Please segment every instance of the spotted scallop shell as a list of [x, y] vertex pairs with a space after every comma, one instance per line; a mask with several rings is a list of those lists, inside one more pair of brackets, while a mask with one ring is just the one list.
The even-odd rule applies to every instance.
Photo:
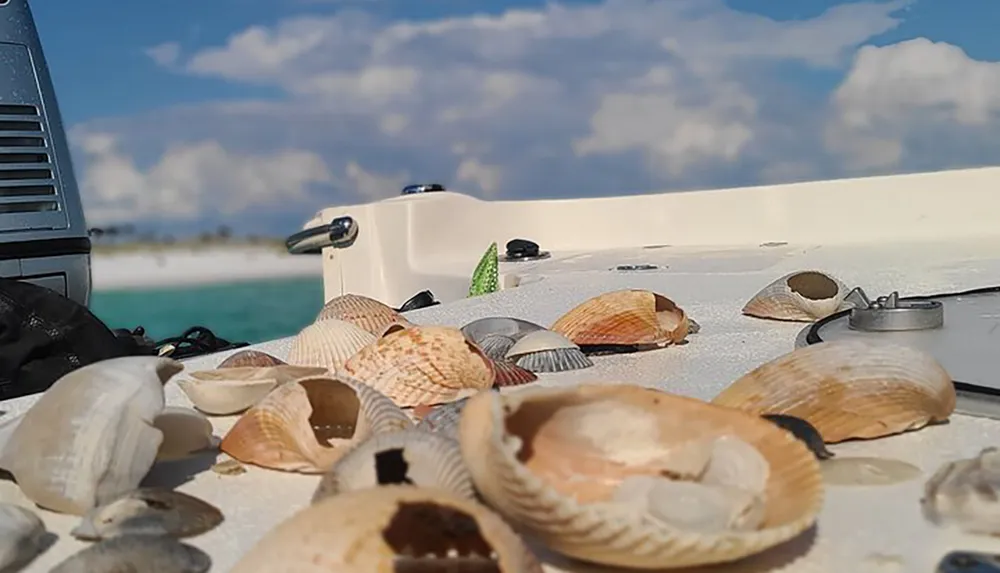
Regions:
[[564, 336], [556, 332], [548, 330], [539, 330], [526, 335], [514, 344], [506, 353], [506, 358], [513, 361], [519, 366], [533, 372], [559, 372], [587, 368], [593, 366], [593, 362], [585, 355], [579, 347]]
[[348, 491], [391, 484], [399, 484], [444, 489], [470, 499], [475, 498], [475, 490], [470, 476], [465, 466], [457, 441], [444, 435], [414, 430], [405, 430], [375, 435], [353, 449], [332, 466], [322, 479], [312, 499], [313, 503], [327, 497]]
[[250, 349], [238, 351], [230, 355], [219, 364], [217, 368], [261, 367], [268, 367], [285, 365], [285, 362], [267, 353], [261, 351]]
[[834, 443], [850, 439], [871, 439], [922, 428], [928, 424], [946, 420], [955, 408], [956, 396], [951, 377], [933, 357], [912, 347], [856, 340], [822, 342], [801, 348], [762, 365], [737, 380], [713, 399], [712, 403], [758, 414], [785, 414], [806, 420], [818, 430], [826, 443]]
[[742, 309], [743, 314], [760, 318], [789, 321], [812, 322], [826, 317], [838, 311], [849, 293], [847, 286], [834, 277], [823, 272], [810, 270], [791, 273], [776, 280], [765, 287], [750, 299]]
[[243, 415], [223, 438], [220, 449], [239, 461], [273, 469], [306, 473], [322, 473], [345, 454], [350, 448], [377, 433], [410, 428], [413, 422], [387, 398], [372, 388], [341, 376], [335, 378], [327, 376], [303, 379], [279, 387]]
[[[754, 554], [793, 538], [815, 523], [823, 501], [823, 485], [817, 460], [793, 435], [758, 417], [692, 399], [631, 385], [585, 385], [573, 388], [532, 388], [504, 394], [484, 392], [470, 399], [460, 419], [460, 446], [477, 489], [488, 503], [515, 524], [532, 533], [552, 549], [572, 557], [621, 568], [683, 567], [728, 562]], [[672, 495], [692, 493], [680, 489], [697, 489], [695, 501], [668, 505], [647, 495], [660, 487]], [[762, 476], [759, 460], [716, 460], [719, 455], [744, 455], [747, 447], [759, 453], [767, 470]], [[733, 448], [719, 446], [718, 441], [746, 442]], [[720, 464], [711, 480], [707, 475], [714, 464]]]
[[357, 326], [376, 337], [384, 334], [387, 328], [394, 324], [405, 326], [412, 325], [398, 311], [379, 301], [362, 295], [352, 294], [346, 294], [334, 298], [326, 302], [316, 318], [316, 322], [332, 319], [348, 322]]
[[302, 378], [319, 375], [327, 372], [326, 368], [288, 365], [279, 365], [268, 367], [238, 367], [218, 368], [214, 370], [194, 371], [177, 380], [178, 386], [198, 410], [210, 415], [229, 415], [242, 412], [256, 403], [278, 386]]
[[375, 342], [376, 336], [351, 323], [334, 319], [327, 319], [312, 324], [303, 329], [293, 340], [288, 355], [288, 363], [293, 365], [322, 367], [333, 371], [340, 367], [361, 349]]
[[683, 341], [689, 333], [689, 324], [685, 312], [667, 297], [647, 290], [629, 289], [601, 294], [582, 303], [565, 314], [554, 323], [551, 329], [582, 347], [593, 346], [628, 346], [642, 349], [660, 347]]
[[260, 541], [236, 564], [231, 573], [274, 573], [288, 571], [299, 573], [371, 573], [379, 571], [488, 571], [498, 573], [539, 573], [543, 571], [538, 561], [517, 535], [502, 519], [480, 504], [447, 491], [409, 486], [391, 485], [358, 490], [327, 498], [309, 506], [277, 526]]
[[496, 376], [492, 360], [487, 357], [456, 328], [440, 326], [415, 326], [388, 335], [361, 350], [344, 364], [343, 370], [392, 399], [398, 406], [405, 407], [450, 402], [470, 394], [493, 386]]

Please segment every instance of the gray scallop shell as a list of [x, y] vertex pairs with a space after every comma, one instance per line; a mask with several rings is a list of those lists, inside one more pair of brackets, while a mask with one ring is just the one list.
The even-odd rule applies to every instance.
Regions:
[[501, 334], [488, 334], [476, 343], [487, 356], [496, 361], [504, 361], [506, 353], [514, 346], [516, 342], [512, 337]]
[[[435, 407], [417, 423], [416, 429], [421, 431], [436, 433], [458, 440], [458, 424], [463, 410], [471, 396], [452, 402], [439, 405]], [[494, 388], [490, 391], [499, 392], [499, 388]]]
[[592, 367], [593, 363], [578, 346], [562, 335], [550, 330], [542, 330], [526, 334], [507, 351], [505, 358], [513, 361], [517, 365], [532, 372], [555, 373]]
[[517, 340], [525, 334], [539, 330], [545, 330], [543, 326], [526, 320], [509, 317], [488, 317], [472, 321], [461, 328], [463, 334], [477, 344], [488, 335], [502, 335]]
[[118, 573], [124, 571], [140, 571], [160, 573], [205, 573], [211, 566], [211, 559], [204, 551], [166, 536], [128, 535], [108, 539], [92, 545], [73, 555], [53, 568], [49, 573]]

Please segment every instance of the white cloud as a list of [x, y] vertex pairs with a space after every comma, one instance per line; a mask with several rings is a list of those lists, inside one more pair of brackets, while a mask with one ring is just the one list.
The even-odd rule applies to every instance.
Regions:
[[179, 43], [175, 42], [168, 42], [147, 48], [144, 53], [159, 65], [166, 67], [170, 67], [174, 65], [180, 57], [181, 51], [181, 47]]

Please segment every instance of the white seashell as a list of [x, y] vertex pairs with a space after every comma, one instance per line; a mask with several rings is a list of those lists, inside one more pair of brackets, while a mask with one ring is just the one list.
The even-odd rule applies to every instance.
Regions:
[[944, 465], [927, 481], [921, 503], [925, 518], [938, 525], [953, 525], [966, 532], [991, 535], [1000, 535], [1000, 450], [992, 447], [984, 449], [976, 458], [958, 460]]
[[157, 455], [157, 461], [167, 461], [185, 458], [197, 452], [217, 447], [220, 440], [213, 435], [213, 428], [210, 422], [203, 414], [191, 409], [179, 407], [168, 406], [155, 418], [153, 423], [163, 434], [163, 440], [160, 445]]
[[44, 523], [35, 513], [25, 508], [12, 504], [0, 503], [0, 572], [13, 572], [25, 567], [40, 553], [44, 550], [47, 533]]
[[717, 486], [741, 488], [755, 494], [763, 495], [770, 475], [770, 468], [768, 462], [754, 446], [734, 436], [722, 436], [713, 442], [710, 459], [700, 481], [705, 484]]
[[584, 354], [580, 347], [561, 334], [550, 330], [540, 330], [528, 333], [519, 340], [507, 351], [505, 358], [513, 361], [519, 366], [533, 372], [559, 372], [587, 368], [593, 366], [593, 362]]
[[563, 349], [579, 349], [580, 347], [561, 334], [550, 330], [538, 330], [525, 335], [508, 351], [505, 357], [509, 359], [514, 359], [520, 356], [531, 353], [548, 350]]
[[326, 372], [326, 368], [286, 365], [268, 367], [240, 367], [190, 372], [187, 378], [177, 380], [177, 384], [197, 409], [211, 415], [229, 415], [242, 412], [254, 405], [279, 385], [306, 377], [319, 375]]
[[163, 384], [184, 367], [181, 363], [164, 357], [136, 356], [111, 359], [84, 366], [65, 375], [40, 396], [16, 426], [0, 457], [0, 466], [13, 474], [22, 492], [30, 499], [46, 509], [78, 515], [136, 488], [152, 466], [163, 438], [162, 432], [152, 424], [164, 407]]
[[798, 271], [781, 277], [765, 287], [747, 302], [742, 310], [743, 314], [760, 318], [790, 321], [811, 322], [824, 318], [840, 310], [850, 290], [841, 281], [820, 271]]
[[351, 323], [335, 319], [327, 319], [312, 323], [306, 327], [293, 339], [288, 355], [288, 363], [292, 365], [324, 367], [332, 372], [341, 367], [346, 361], [360, 350], [377, 340], [376, 336]]
[[762, 497], [751, 492], [734, 487], [711, 485], [697, 482], [677, 481], [655, 476], [634, 476], [624, 479], [614, 494], [612, 501], [647, 511], [649, 515], [669, 525], [685, 531], [715, 533], [729, 530], [746, 531], [757, 529], [764, 522], [765, 508]]

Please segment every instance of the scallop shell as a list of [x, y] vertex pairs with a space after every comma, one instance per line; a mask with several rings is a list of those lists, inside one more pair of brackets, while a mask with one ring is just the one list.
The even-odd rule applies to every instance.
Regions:
[[267, 353], [256, 350], [249, 349], [238, 351], [230, 355], [219, 364], [216, 368], [264, 367], [285, 365], [285, 362]]
[[218, 508], [200, 499], [181, 492], [158, 488], [140, 488], [106, 504], [88, 511], [78, 526], [71, 531], [71, 535], [82, 540], [95, 541], [125, 535], [163, 535], [178, 538], [196, 536], [208, 531], [222, 523], [224, 516]]
[[871, 439], [921, 428], [929, 423], [945, 421], [955, 408], [956, 394], [950, 376], [930, 355], [911, 347], [856, 340], [843, 340], [815, 344], [795, 350], [761, 366], [740, 378], [712, 400], [714, 404], [736, 408], [757, 414], [767, 413], [792, 415], [811, 423], [820, 433], [827, 444], [854, 438]]
[[48, 534], [44, 524], [38, 515], [28, 509], [12, 504], [0, 503], [0, 571], [17, 571], [25, 567], [38, 555], [44, 550], [46, 538]]
[[334, 319], [326, 319], [307, 326], [292, 340], [288, 355], [288, 363], [293, 365], [322, 367], [333, 371], [342, 366], [344, 362], [363, 348], [376, 341], [376, 336], [351, 323]]
[[683, 310], [668, 298], [648, 290], [627, 289], [606, 293], [585, 301], [565, 314], [554, 323], [550, 329], [561, 334], [579, 346], [632, 346], [640, 348], [660, 347], [683, 341], [689, 332], [688, 320]]
[[[492, 336], [498, 336], [505, 337], [515, 342], [526, 334], [539, 330], [544, 330], [543, 326], [526, 320], [509, 317], [487, 317], [472, 321], [461, 328], [462, 332], [483, 349], [483, 339]], [[493, 358], [502, 358], [502, 355]]]
[[[479, 493], [508, 519], [530, 531], [551, 548], [571, 557], [618, 567], [649, 568], [690, 566], [727, 562], [755, 554], [794, 537], [814, 524], [822, 505], [823, 487], [817, 460], [804, 445], [787, 432], [758, 417], [692, 399], [631, 385], [585, 385], [574, 388], [533, 388], [507, 394], [483, 393], [471, 398], [460, 420], [460, 442], [463, 455]], [[763, 524], [756, 530], [690, 531], [671, 526], [649, 515], [650, 510], [637, 512], [612, 501], [616, 491], [629, 476], [681, 475], [697, 469], [705, 461], [698, 444], [711, 440], [711, 456], [716, 456], [715, 439], [733, 435], [758, 450], [770, 467], [766, 480]]]
[[306, 473], [323, 473], [353, 446], [374, 434], [413, 427], [409, 418], [385, 396], [361, 383], [339, 376], [302, 379], [279, 387], [243, 415], [222, 440], [221, 449], [238, 461], [273, 469]]
[[498, 387], [504, 387], [517, 386], [532, 382], [538, 379], [535, 373], [516, 364], [505, 360], [491, 360], [491, 368], [493, 369], [495, 378], [494, 384]]
[[943, 465], [926, 483], [921, 506], [926, 518], [934, 524], [954, 526], [968, 533], [995, 535], [1000, 535], [1000, 467], [1000, 450], [992, 447], [983, 449], [975, 458], [958, 460]]
[[323, 477], [312, 498], [313, 503], [330, 496], [354, 490], [391, 484], [411, 485], [447, 490], [469, 499], [475, 499], [475, 490], [465, 465], [457, 441], [439, 434], [413, 430], [394, 432], [375, 435], [353, 449], [338, 461]]
[[377, 300], [360, 295], [352, 294], [345, 294], [329, 300], [320, 311], [316, 319], [316, 322], [333, 319], [348, 322], [357, 326], [376, 337], [381, 336], [389, 326], [395, 323], [408, 326], [413, 325], [394, 309]]
[[499, 573], [542, 573], [542, 567], [514, 531], [499, 517], [478, 503], [446, 491], [408, 486], [384, 486], [354, 491], [324, 499], [292, 516], [270, 532], [237, 563], [230, 573], [370, 573], [378, 571], [488, 571]]
[[242, 412], [256, 403], [278, 386], [299, 379], [323, 374], [327, 372], [326, 367], [282, 365], [268, 367], [236, 367], [190, 372], [187, 378], [178, 379], [177, 384], [197, 409], [211, 415], [229, 415]]
[[515, 345], [515, 340], [508, 336], [500, 334], [488, 334], [478, 341], [474, 341], [487, 356], [494, 360], [504, 360], [508, 350]]
[[49, 573], [113, 573], [138, 571], [164, 573], [205, 573], [211, 568], [211, 559], [205, 552], [195, 547], [165, 536], [128, 535], [111, 538], [89, 546], [65, 560], [52, 569]]
[[343, 370], [390, 398], [401, 407], [450, 402], [479, 390], [491, 388], [495, 380], [494, 362], [487, 357], [456, 328], [440, 326], [415, 326], [408, 329], [393, 333], [364, 348], [345, 363]]
[[593, 362], [583, 353], [580, 347], [561, 334], [548, 330], [540, 330], [525, 335], [510, 348], [505, 355], [507, 359], [512, 360], [519, 366], [533, 372], [559, 372], [587, 368], [593, 366]]
[[78, 515], [136, 488], [152, 466], [163, 438], [162, 432], [152, 424], [164, 407], [163, 385], [184, 366], [168, 357], [134, 356], [99, 361], [72, 371], [57, 380], [25, 413], [11, 433], [0, 457], [0, 466], [13, 474], [23, 494], [42, 507], [53, 511]]
[[[453, 402], [432, 407], [422, 407], [428, 410], [422, 414], [415, 428], [422, 431], [438, 433], [456, 440], [458, 439], [458, 425], [462, 411], [471, 397], [467, 397]], [[498, 392], [500, 388], [494, 387], [490, 391]]]
[[798, 271], [781, 277], [765, 287], [750, 299], [742, 309], [743, 314], [754, 317], [787, 321], [812, 322], [826, 317], [839, 311], [850, 290], [839, 280], [825, 273], [818, 271]]
[[388, 335], [411, 327], [415, 325], [405, 320], [401, 319], [393, 322], [387, 325], [377, 336], [377, 338], [381, 338]]
[[185, 458], [197, 452], [217, 447], [218, 439], [214, 437], [212, 423], [203, 415], [196, 411], [186, 408], [167, 406], [154, 420], [152, 424], [162, 432], [163, 438], [156, 457], [157, 461], [167, 461]]

